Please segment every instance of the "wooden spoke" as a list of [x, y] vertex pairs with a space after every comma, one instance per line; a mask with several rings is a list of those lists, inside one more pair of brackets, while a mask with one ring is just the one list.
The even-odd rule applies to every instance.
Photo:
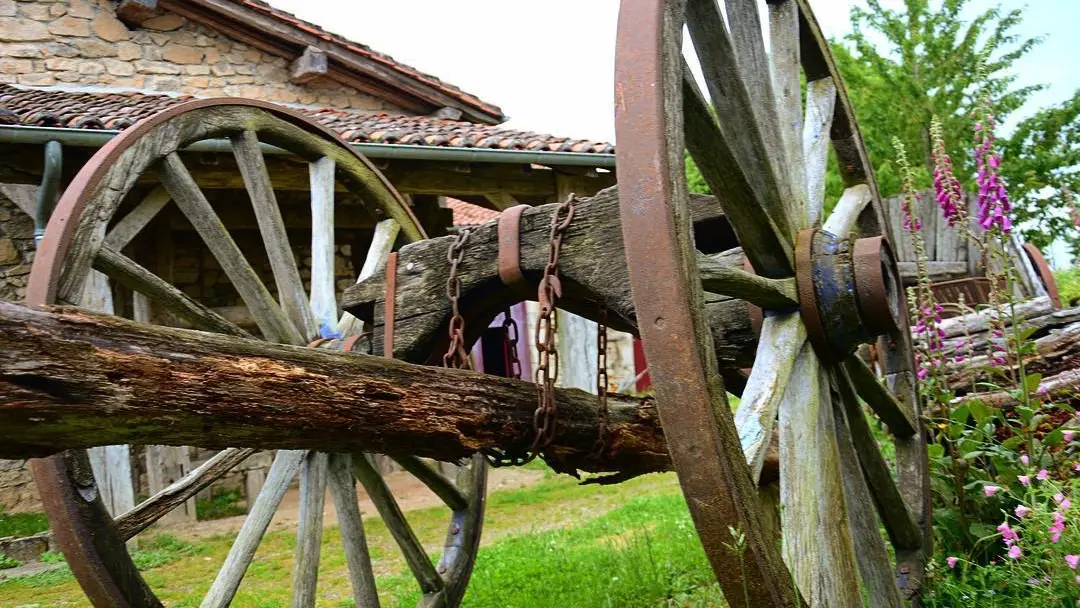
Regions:
[[894, 546], [898, 549], [920, 550], [922, 545], [922, 535], [896, 485], [868, 424], [850, 378], [844, 368], [838, 368], [834, 374], [835, 389], [841, 400], [854, 451], [857, 455], [880, 517]]
[[277, 288], [280, 306], [306, 341], [312, 341], [318, 334], [318, 329], [312, 317], [307, 295], [304, 289], [261, 149], [257, 134], [249, 129], [230, 137], [232, 149], [255, 213]]
[[[740, 74], [751, 100], [751, 110], [761, 131], [766, 153], [767, 170], [771, 169], [777, 181], [777, 189], [785, 206], [785, 213], [790, 223], [788, 228], [795, 229], [801, 224], [795, 220], [803, 208], [803, 195], [794, 195], [790, 173], [791, 153], [781, 132], [780, 114], [773, 87], [773, 70], [764, 45], [762, 25], [757, 0], [725, 0], [724, 4], [731, 38], [736, 54]], [[791, 67], [797, 80], [797, 54], [794, 54], [795, 64]], [[792, 46], [798, 45], [798, 36], [788, 43]], [[795, 138], [790, 139], [794, 149]], [[793, 16], [797, 22], [797, 10]], [[720, 114], [721, 121], [726, 118]]]
[[825, 184], [830, 144], [830, 131], [833, 118], [836, 99], [836, 85], [830, 77], [807, 82], [806, 116], [802, 133], [802, 145], [806, 166], [806, 181], [808, 206], [810, 225], [814, 224], [821, 218], [824, 202]]
[[333, 159], [325, 157], [310, 164], [312, 235], [311, 240], [311, 276], [310, 307], [318, 325], [318, 332], [321, 337], [330, 337], [338, 332], [338, 317], [336, 297], [335, 270], [334, 206], [335, 202], [335, 163]]
[[300, 494], [300, 508], [293, 578], [293, 596], [292, 607], [297, 608], [309, 608], [315, 606], [318, 573], [323, 527], [323, 517], [327, 480], [328, 454], [321, 452], [308, 452], [301, 466], [299, 490]]
[[391, 457], [410, 473], [425, 484], [433, 492], [453, 511], [460, 511], [468, 508], [468, 499], [452, 481], [415, 456], [407, 455]]
[[[373, 238], [368, 250], [364, 263], [358, 276], [357, 283], [375, 275], [377, 271], [385, 266], [388, 255], [392, 250], [401, 228], [399, 224], [393, 219], [387, 219], [381, 221], [376, 225]], [[361, 333], [363, 329], [363, 323], [351, 314], [345, 311], [342, 315], [338, 324], [339, 330], [343, 335], [355, 335]]]
[[[757, 195], [759, 206], [778, 228], [782, 240], [790, 245], [794, 234], [788, 213], [784, 187], [780, 169], [782, 159], [773, 129], [762, 125], [758, 112], [775, 120], [775, 111], [770, 92], [766, 93], [763, 87], [771, 87], [767, 65], [757, 55], [760, 44], [760, 26], [753, 32], [737, 32], [738, 40], [732, 41], [715, 0], [689, 0], [686, 9], [686, 23], [698, 57], [723, 138], [734, 153], [734, 167], [739, 167]], [[757, 19], [755, 3], [744, 0], [734, 0], [729, 6], [729, 16], [742, 20]], [[754, 263], [755, 270], [769, 276], [778, 276], [779, 268], [763, 268]], [[757, 98], [768, 99], [768, 106], [756, 106]], [[687, 114], [686, 132], [689, 139], [692, 129]], [[759, 65], [766, 65], [763, 72]]]
[[250, 509], [247, 517], [217, 576], [202, 603], [201, 608], [224, 608], [230, 605], [235, 594], [263, 536], [286, 491], [308, 453], [304, 450], [281, 450], [277, 454], [268, 474], [262, 490]]
[[783, 553], [802, 597], [811, 606], [862, 606], [860, 579], [851, 531], [848, 525], [849, 511], [844, 495], [842, 472], [827, 378], [811, 346], [807, 342], [800, 351], [780, 405], [780, 450]]
[[823, 229], [837, 236], [845, 237], [854, 231], [859, 217], [871, 202], [872, 196], [870, 188], [864, 184], [860, 184], [845, 189], [840, 199], [827, 220], [824, 222]]
[[688, 67], [683, 66], [683, 110], [686, 122], [685, 129], [686, 147], [712, 192], [716, 194], [741, 243], [760, 243], [760, 246], [746, 248], [746, 254], [757, 271], [766, 276], [790, 276], [793, 256], [791, 243], [767, 213], [760, 213], [758, 204], [759, 198], [745, 173], [738, 165], [735, 155], [739, 153], [721, 130], [707, 102], [694, 81]]
[[93, 266], [110, 277], [118, 283], [149, 298], [167, 310], [188, 321], [198, 329], [242, 337], [253, 337], [249, 333], [202, 304], [191, 298], [181, 291], [134, 261], [108, 246], [102, 246], [93, 262]]
[[229, 448], [216, 454], [186, 476], [170, 485], [117, 518], [116, 524], [122, 539], [127, 540], [138, 534], [166, 514], [191, 498], [254, 453], [256, 449], [246, 448]]
[[702, 286], [705, 291], [734, 297], [754, 304], [764, 309], [777, 310], [791, 309], [798, 306], [797, 292], [794, 278], [780, 279], [771, 279], [747, 272], [739, 268], [725, 265], [711, 257], [699, 253], [697, 257]]
[[879, 379], [863, 360], [856, 355], [851, 355], [844, 359], [842, 365], [848, 374], [858, 394], [888, 427], [892, 434], [901, 438], [912, 436], [916, 432], [917, 424], [908, 407], [897, 399], [896, 394], [883, 385]]
[[357, 502], [357, 498], [350, 454], [331, 454], [329, 458], [328, 473], [328, 484], [338, 517], [339, 527], [346, 557], [355, 602], [359, 608], [379, 608], [380, 604], [361, 515]]
[[[862, 580], [863, 592], [863, 605], [886, 608], [901, 608], [904, 604], [896, 584], [888, 554], [879, 529], [878, 520], [868, 507], [871, 497], [867, 484], [871, 481], [868, 475], [864, 478], [865, 466], [860, 469], [860, 464], [867, 462], [858, 457], [866, 453], [857, 448], [854, 431], [849, 430], [852, 417], [845, 414], [851, 410], [847, 399], [840, 399], [844, 404], [839, 403], [834, 392], [832, 402], [833, 414], [845, 501], [848, 506], [848, 524], [854, 544], [858, 551], [856, 560]], [[857, 402], [854, 414], [861, 422], [867, 434], [860, 439], [870, 441], [870, 449], [878, 452]], [[897, 507], [907, 512], [897, 492]], [[892, 482], [885, 469], [886, 481], [892, 487]], [[835, 374], [832, 380], [843, 383]], [[849, 399], [854, 396], [849, 387]]]
[[778, 119], [778, 134], [784, 155], [784, 166], [787, 170], [792, 192], [792, 211], [798, 225], [810, 225], [806, 216], [806, 174], [801, 139], [803, 124], [801, 90], [801, 69], [799, 51], [799, 26], [798, 9], [795, 3], [789, 0], [768, 3], [770, 30], [770, 54], [773, 66], [773, 90], [775, 95]]
[[305, 340], [272, 297], [216, 215], [209, 203], [178, 155], [174, 152], [164, 157], [161, 181], [181, 210], [195, 228], [249, 308], [266, 340], [297, 345], [306, 344]]
[[791, 378], [796, 357], [801, 351], [807, 339], [806, 328], [798, 314], [791, 314], [782, 317], [772, 316], [765, 318], [762, 325], [755, 365], [742, 393], [740, 404], [735, 414], [735, 422], [742, 448], [750, 467], [752, 479], [756, 481], [760, 477], [767, 450], [771, 442], [779, 407], [787, 385]]
[[106, 236], [104, 244], [118, 251], [122, 250], [127, 244], [144, 229], [170, 200], [169, 194], [164, 188], [159, 186], [150, 192], [131, 212], [118, 222]]
[[393, 536], [401, 549], [406, 561], [425, 595], [440, 592], [444, 587], [444, 582], [437, 572], [430, 559], [409, 525], [385, 482], [365, 456], [358, 455], [353, 458], [353, 470], [356, 477], [364, 487], [380, 514], [386, 526]]

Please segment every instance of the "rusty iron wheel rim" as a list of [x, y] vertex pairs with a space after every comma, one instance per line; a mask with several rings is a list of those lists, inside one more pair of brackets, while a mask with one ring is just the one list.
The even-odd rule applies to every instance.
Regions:
[[[709, 467], [742, 468], [713, 452], [708, 438], [683, 447], [677, 434], [687, 430], [668, 421], [697, 407], [694, 399], [684, 397], [687, 385], [700, 393], [708, 391], [703, 385], [715, 380], [699, 369], [709, 358], [698, 357], [699, 341], [711, 339], [694, 334], [693, 315], [683, 315], [683, 308], [697, 305], [701, 287], [692, 268], [688, 271], [668, 258], [679, 257], [679, 243], [687, 241], [686, 227], [659, 210], [686, 190], [682, 150], [671, 151], [672, 141], [681, 143], [684, 125], [673, 123], [676, 102], [665, 108], [665, 90], [680, 99], [681, 84], [664, 80], [665, 54], [681, 46], [662, 39], [661, 24], [665, 19], [674, 23], [672, 30], [685, 31], [684, 2], [622, 0], [616, 44], [615, 103], [620, 206], [623, 236], [639, 330], [646, 350], [661, 419], [672, 460], [714, 574], [723, 582], [725, 564], [721, 556], [731, 538], [708, 533], [695, 513], [695, 505], [721, 502], [716, 495], [734, 491], [734, 487], [702, 488], [695, 482]], [[835, 77], [837, 102], [830, 134], [832, 147], [851, 182], [845, 185], [865, 184], [870, 190], [872, 200], [856, 223], [862, 236], [883, 236], [884, 224], [873, 174], [843, 81]], [[833, 75], [829, 52], [805, 0], [794, 0], [801, 16], [800, 31], [803, 74], [814, 79]], [[893, 355], [887, 371], [911, 370], [913, 357], [909, 342], [898, 332], [886, 340]], [[820, 320], [810, 274], [794, 271], [801, 308]], [[821, 322], [815, 341], [827, 345]], [[810, 263], [809, 255], [799, 256], [797, 243], [792, 253]], [[742, 605], [742, 590], [730, 600]], [[682, 463], [676, 454], [681, 449], [688, 456]], [[928, 514], [929, 504], [921, 505], [924, 516]], [[664, 386], [665, 377], [670, 375], [669, 386]]]
[[[114, 523], [98, 498], [86, 450], [76, 450], [32, 460], [30, 466], [55, 538], [83, 591], [96, 607], [156, 607], [162, 605], [138, 572]], [[403, 237], [415, 240], [426, 237], [422, 227], [400, 195], [371, 162], [351, 148], [332, 130], [292, 110], [262, 101], [237, 98], [210, 98], [183, 103], [141, 120], [106, 143], [80, 170], [62, 195], [50, 220], [30, 273], [26, 301], [30, 305], [55, 303], [65, 257], [69, 252], [87, 202], [95, 196], [97, 187], [120, 156], [140, 138], [165, 123], [188, 112], [219, 107], [255, 108], [334, 143], [357, 159], [377, 182], [366, 188], [382, 188], [385, 201], [395, 202], [405, 221], [401, 222]], [[482, 528], [486, 489], [486, 460], [473, 458], [471, 490], [479, 496], [468, 512], [454, 512], [450, 524], [450, 536], [472, 526], [477, 540]], [[476, 550], [448, 551], [444, 555], [447, 565], [443, 598], [454, 606], [463, 596], [476, 556]]]
[[853, 248], [854, 277], [860, 314], [861, 318], [874, 335], [881, 335], [897, 331], [900, 327], [904, 307], [903, 296], [900, 287], [898, 267], [890, 245], [881, 235], [854, 240]]
[[1032, 264], [1048, 295], [1055, 308], [1059, 309], [1063, 308], [1063, 304], [1054, 274], [1048, 263], [1038, 247], [1031, 243], [1024, 243], [1023, 248]]

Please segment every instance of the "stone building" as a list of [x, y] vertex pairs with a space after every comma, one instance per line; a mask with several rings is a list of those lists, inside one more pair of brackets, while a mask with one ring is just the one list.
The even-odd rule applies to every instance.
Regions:
[[[463, 223], [518, 203], [536, 204], [553, 201], [569, 192], [591, 194], [614, 183], [614, 148], [609, 144], [500, 128], [506, 118], [498, 107], [364, 45], [343, 38], [258, 0], [0, 0], [0, 300], [22, 300], [35, 249], [34, 231], [43, 229], [50, 200], [45, 168], [49, 141], [63, 160], [57, 186], [62, 188], [100, 146], [138, 120], [195, 97], [231, 96], [269, 101], [291, 107], [327, 125], [376, 163], [408, 201], [430, 235], [446, 234], [458, 212]], [[236, 304], [234, 293], [220, 287], [224, 276], [211, 255], [196, 248], [190, 234], [177, 232], [167, 235], [176, 255], [171, 279], [189, 295], [223, 311]], [[13, 510], [36, 510], [36, 493], [22, 463], [0, 462], [0, 505]], [[338, 244], [336, 274], [341, 287], [355, 281], [357, 262], [371, 237], [370, 228], [357, 224]], [[306, 204], [305, 192], [277, 194], [286, 219], [291, 205]], [[257, 230], [235, 236], [242, 248], [244, 238], [258, 239]], [[296, 259], [310, 265], [310, 255], [298, 247]], [[212, 194], [222, 200], [238, 194], [223, 189]], [[270, 272], [265, 260], [250, 260], [262, 272]]]

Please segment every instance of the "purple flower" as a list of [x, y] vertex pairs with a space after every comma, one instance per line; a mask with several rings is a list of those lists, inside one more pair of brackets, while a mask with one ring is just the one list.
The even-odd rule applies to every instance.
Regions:
[[925, 367], [921, 367], [917, 372], [917, 376], [919, 380], [924, 380], [929, 374], [929, 369]]
[[1030, 476], [1028, 475], [1022, 475], [1018, 477], [1018, 481], [1023, 485], [1025, 486], [1029, 486], [1030, 484]]
[[1059, 505], [1059, 508], [1063, 510], [1068, 510], [1071, 506], [1071, 502], [1068, 498], [1064, 498]]
[[1036, 479], [1040, 481], [1044, 481], [1048, 479], [1049, 475], [1047, 469], [1041, 469], [1036, 475]]
[[1006, 188], [998, 173], [1001, 161], [1000, 156], [994, 153], [994, 119], [991, 114], [987, 119], [986, 129], [983, 129], [981, 123], [976, 123], [975, 154], [977, 171], [976, 180], [978, 188], [978, 222], [986, 231], [996, 226], [1004, 233], [1010, 233], [1012, 225], [1009, 215], [1011, 208]]
[[1020, 505], [1015, 508], [1015, 513], [1018, 518], [1023, 518], [1030, 514], [1032, 511], [1028, 506]]
[[1074, 570], [1080, 565], [1080, 555], [1066, 555], [1064, 558], [1069, 567]]
[[1029, 459], [1028, 455], [1024, 454], [1023, 453], [1020, 457], [1020, 459], [1021, 463], [1026, 466], [1029, 464]]
[[1013, 544], [1009, 549], [1007, 554], [1011, 559], [1018, 560], [1022, 555], [1022, 551], [1019, 545]]
[[997, 529], [1002, 535], [1003, 539], [1006, 543], [1008, 545], [1012, 544], [1012, 541], [1018, 540], [1018, 536], [1014, 530], [1009, 526], [1007, 522], [1004, 522], [998, 526]]
[[1064, 441], [1069, 442], [1073, 440], [1075, 433], [1074, 431], [1070, 430], [1066, 430], [1064, 431], [1063, 432], [1063, 437]]
[[1080, 472], [1080, 461], [1079, 461], [1075, 463], [1074, 462], [1073, 469], [1076, 472]]
[[[956, 564], [958, 563], [959, 559], [958, 557], [950, 556], [946, 558], [947, 567], [951, 568], [955, 568]], [[1068, 561], [1068, 556], [1066, 558]], [[1073, 567], [1075, 570], [1075, 565]]]
[[995, 495], [1000, 489], [1000, 487], [993, 485], [988, 485], [983, 487], [984, 494], [987, 498]]

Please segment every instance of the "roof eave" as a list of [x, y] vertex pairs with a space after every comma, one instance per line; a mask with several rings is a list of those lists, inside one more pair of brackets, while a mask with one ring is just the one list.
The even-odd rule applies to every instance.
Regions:
[[290, 59], [295, 59], [309, 46], [321, 49], [331, 61], [331, 68], [326, 76], [343, 84], [383, 98], [410, 110], [425, 113], [430, 113], [443, 107], [453, 107], [461, 110], [463, 119], [482, 124], [499, 124], [508, 120], [499, 107], [463, 92], [459, 95], [437, 88], [410, 74], [399, 66], [360, 55], [346, 46], [310, 33], [276, 18], [228, 0], [159, 0], [160, 7], [233, 36], [264, 51]]

